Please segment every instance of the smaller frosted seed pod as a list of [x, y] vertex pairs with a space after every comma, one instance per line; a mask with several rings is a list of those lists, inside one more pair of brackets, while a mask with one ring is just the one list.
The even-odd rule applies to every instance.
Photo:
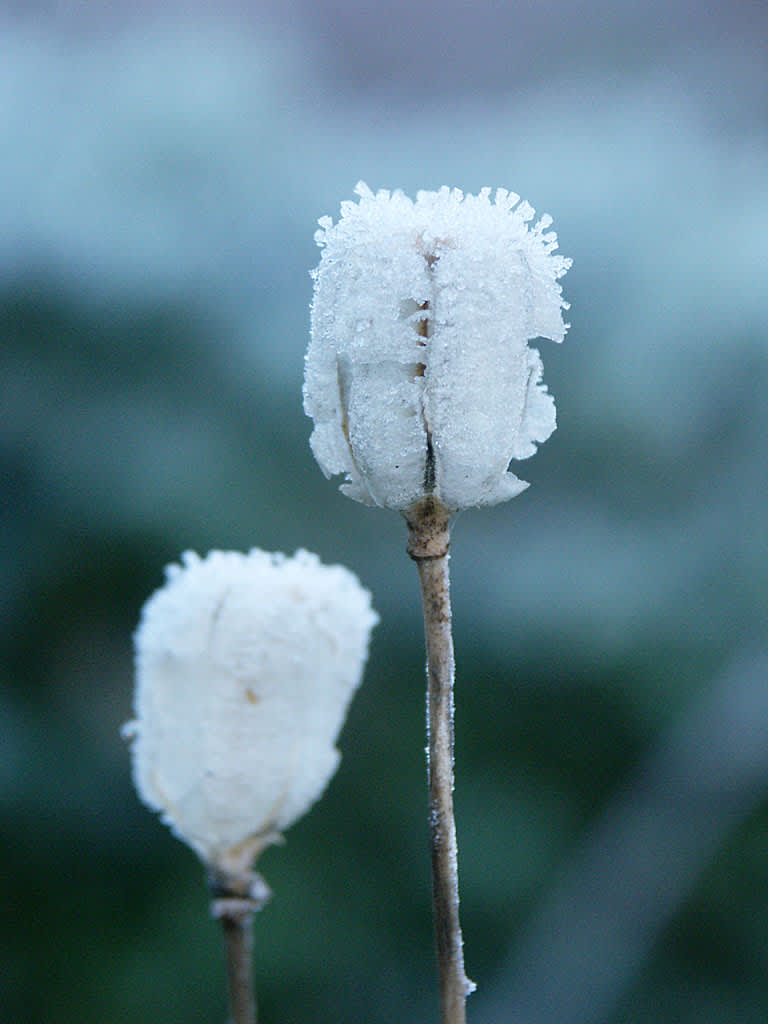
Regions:
[[224, 874], [248, 870], [259, 851], [308, 810], [324, 790], [340, 759], [335, 743], [365, 665], [370, 632], [377, 621], [369, 596], [352, 572], [340, 566], [323, 566], [315, 555], [300, 550], [291, 558], [254, 549], [248, 554], [214, 551], [202, 559], [191, 552], [166, 570], [167, 581], [145, 604], [135, 639], [136, 661], [135, 718], [125, 730], [132, 738], [133, 781], [142, 800], [213, 869]]

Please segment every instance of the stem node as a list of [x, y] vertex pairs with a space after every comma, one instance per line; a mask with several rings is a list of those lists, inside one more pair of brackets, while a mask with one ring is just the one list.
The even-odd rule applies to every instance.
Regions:
[[261, 876], [254, 872], [241, 872], [230, 874], [212, 871], [208, 880], [212, 897], [210, 906], [211, 916], [221, 922], [225, 948], [229, 997], [232, 1024], [257, 1024], [257, 1014], [252, 965], [252, 925], [254, 913], [262, 908], [271, 896], [270, 890]]

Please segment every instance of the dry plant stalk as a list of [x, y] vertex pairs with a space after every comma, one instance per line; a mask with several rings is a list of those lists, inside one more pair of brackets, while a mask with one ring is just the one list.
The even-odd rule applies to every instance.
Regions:
[[220, 918], [225, 942], [228, 984], [232, 1024], [257, 1024], [257, 1011], [253, 980], [252, 957], [252, 910], [248, 908], [241, 911], [221, 913]]
[[448, 513], [433, 499], [427, 499], [406, 515], [409, 529], [408, 553], [417, 564], [421, 586], [427, 656], [428, 714], [427, 718], [429, 797], [433, 911], [439, 980], [442, 1024], [466, 1024], [465, 1000], [475, 985], [466, 978], [463, 957], [463, 943], [459, 914], [458, 853], [453, 803], [454, 770], [453, 689], [455, 672], [453, 650], [449, 571], [450, 522]]

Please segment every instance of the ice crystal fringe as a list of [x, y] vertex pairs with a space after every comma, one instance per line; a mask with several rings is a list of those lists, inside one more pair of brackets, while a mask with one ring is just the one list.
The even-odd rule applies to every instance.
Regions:
[[365, 663], [370, 632], [377, 620], [367, 593], [352, 573], [340, 566], [323, 566], [315, 556], [303, 550], [291, 558], [253, 550], [248, 554], [214, 551], [202, 559], [191, 552], [167, 569], [167, 583], [146, 602], [135, 638], [136, 656], [135, 720], [125, 730], [132, 736], [133, 779], [140, 796], [211, 867], [226, 870], [249, 866], [258, 851], [307, 811], [321, 794], [337, 766], [340, 757], [334, 745]]
[[509, 472], [510, 461], [528, 458], [555, 428], [555, 404], [541, 381], [541, 359], [527, 341], [540, 337], [561, 341], [566, 330], [561, 311], [567, 308], [558, 283], [571, 261], [555, 254], [557, 242], [547, 215], [531, 226], [534, 208], [506, 190], [483, 189], [477, 197], [443, 187], [439, 192], [420, 191], [414, 202], [399, 191], [373, 193], [361, 182], [357, 187], [358, 202], [343, 202], [339, 222], [323, 217], [315, 239], [324, 252], [316, 270], [310, 346], [306, 357], [305, 410], [314, 420], [311, 448], [326, 476], [345, 472], [344, 492], [358, 501], [403, 510], [432, 495], [447, 509], [498, 503], [517, 494], [528, 485]]

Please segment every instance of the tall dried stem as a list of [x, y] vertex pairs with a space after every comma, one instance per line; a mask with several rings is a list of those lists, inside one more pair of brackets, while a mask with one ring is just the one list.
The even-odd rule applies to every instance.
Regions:
[[449, 578], [450, 521], [448, 512], [432, 498], [427, 498], [405, 514], [409, 529], [408, 552], [418, 566], [424, 612], [428, 686], [428, 767], [433, 906], [441, 1007], [441, 1024], [466, 1024], [465, 1000], [475, 986], [466, 977], [463, 958], [463, 944], [459, 916], [459, 898], [456, 832], [453, 805], [453, 695], [454, 667]]

